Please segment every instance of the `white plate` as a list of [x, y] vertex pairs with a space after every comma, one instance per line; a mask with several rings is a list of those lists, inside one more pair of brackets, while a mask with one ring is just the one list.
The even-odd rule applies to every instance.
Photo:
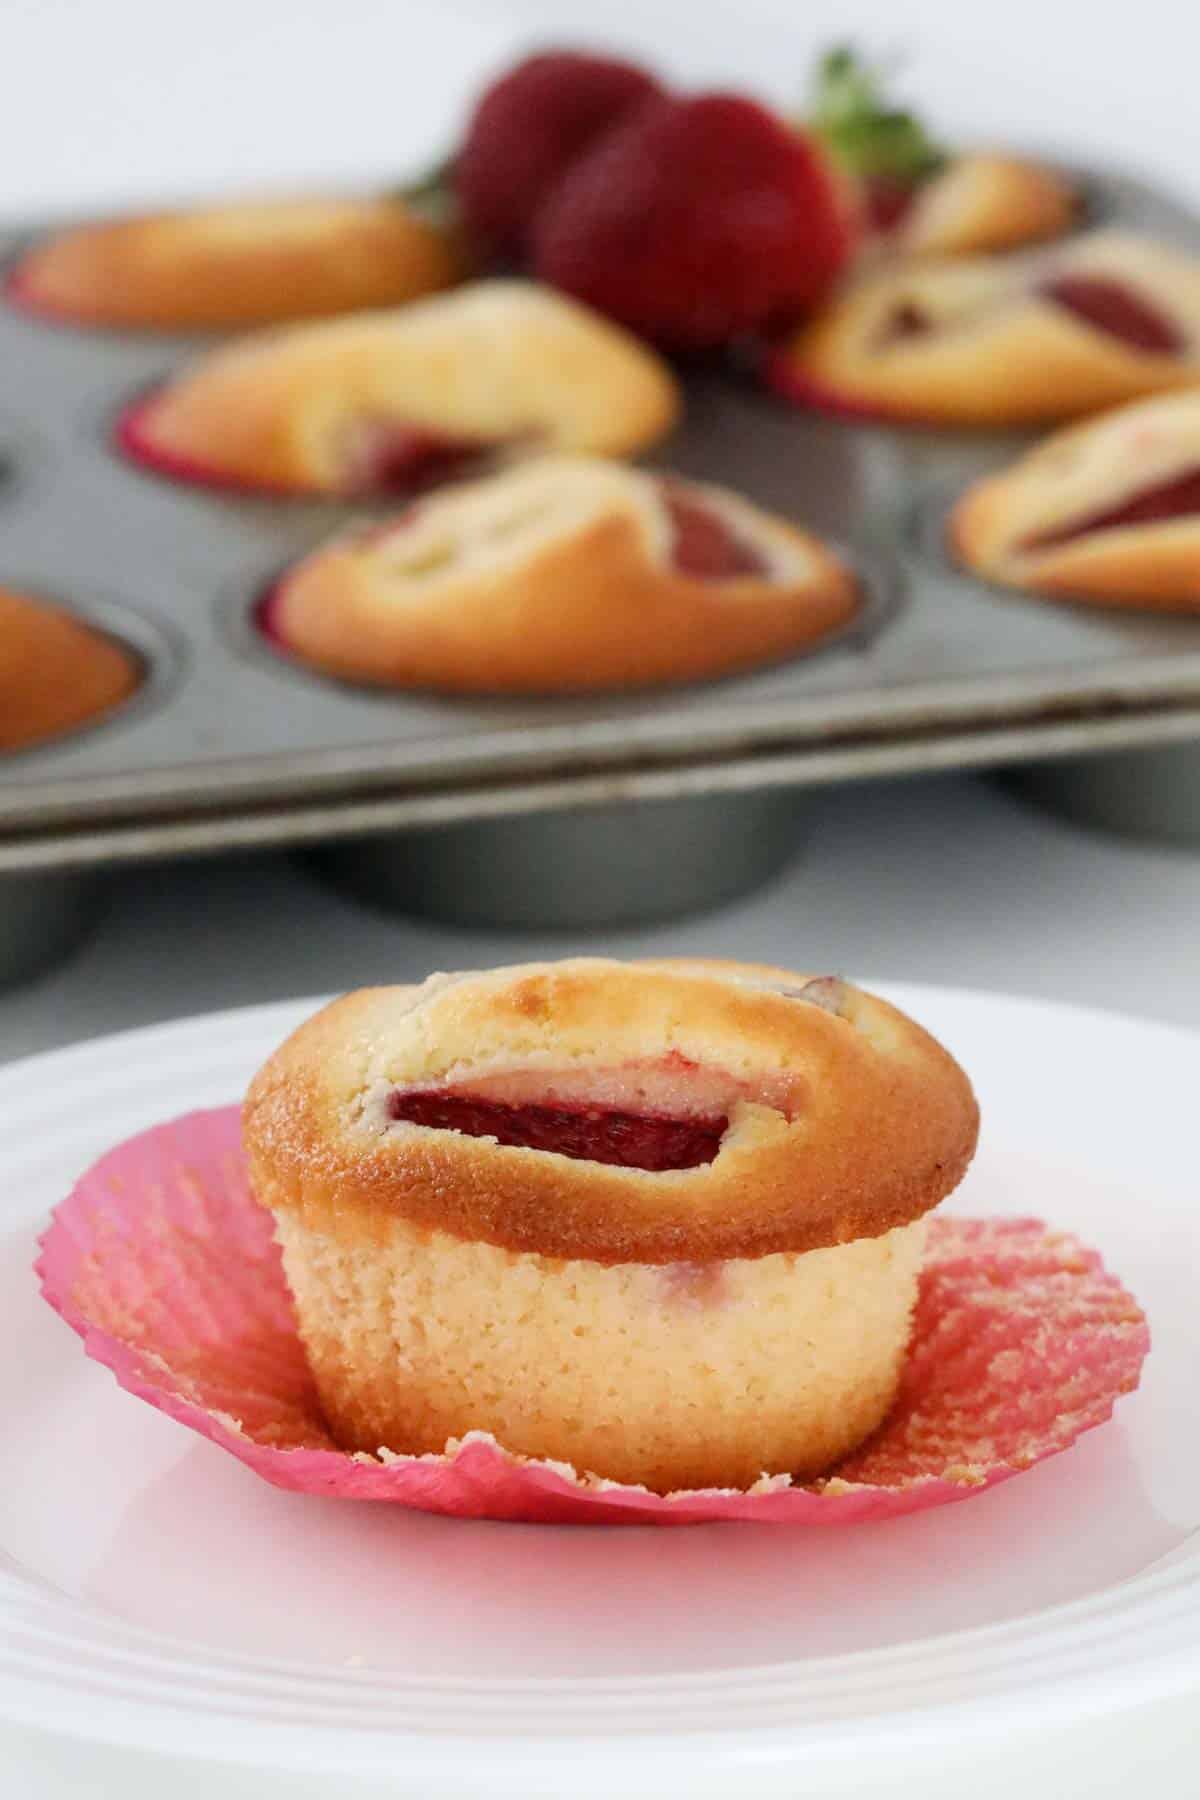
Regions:
[[796, 1791], [797, 1770], [932, 1748], [947, 1756], [1005, 1741], [1013, 1732], [1200, 1688], [1200, 1434], [1196, 1429], [1200, 1225], [1195, 1168], [1197, 1036], [1115, 1017], [981, 995], [896, 987], [886, 990], [955, 1049], [976, 1080], [986, 1124], [978, 1161], [952, 1205], [967, 1212], [1045, 1215], [1097, 1247], [1147, 1308], [1155, 1341], [1141, 1389], [1073, 1450], [972, 1502], [877, 1526], [812, 1530], [732, 1525], [671, 1532], [483, 1525], [283, 1493], [123, 1392], [40, 1300], [30, 1271], [36, 1233], [74, 1176], [106, 1145], [170, 1114], [236, 1097], [259, 1060], [315, 1002], [229, 1012], [87, 1044], [0, 1070], [4, 1235], [0, 1242], [0, 1312], [21, 1355], [0, 1358], [0, 1717], [113, 1744], [286, 1768], [388, 1772], [392, 1793], [459, 1792], [585, 1794], [643, 1782], [700, 1796], [752, 1778], [758, 1795]]

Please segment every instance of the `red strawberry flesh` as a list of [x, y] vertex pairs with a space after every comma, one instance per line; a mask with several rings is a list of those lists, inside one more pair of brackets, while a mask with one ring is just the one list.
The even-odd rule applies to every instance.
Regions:
[[1095, 533], [1119, 528], [1159, 523], [1183, 517], [1200, 517], [1200, 467], [1192, 467], [1179, 475], [1142, 489], [1113, 506], [1026, 539], [1021, 547], [1027, 550], [1044, 549]]
[[1173, 321], [1164, 316], [1147, 298], [1124, 282], [1101, 276], [1065, 275], [1042, 285], [1041, 294], [1097, 329], [1128, 344], [1135, 349], [1152, 354], [1179, 355], [1186, 347], [1185, 340]]
[[347, 443], [341, 491], [356, 494], [408, 494], [479, 470], [514, 440], [461, 438], [387, 418], [357, 420]]
[[728, 1122], [724, 1116], [676, 1118], [588, 1106], [511, 1105], [439, 1090], [393, 1092], [388, 1101], [388, 1116], [393, 1120], [474, 1137], [492, 1137], [503, 1145], [556, 1153], [574, 1159], [656, 1172], [696, 1167], [713, 1161]]
[[533, 236], [535, 273], [667, 348], [695, 351], [717, 347], [739, 336], [790, 320], [821, 297], [844, 265], [852, 248], [850, 206], [823, 150], [756, 103], [739, 95], [715, 94], [692, 98], [650, 100], [567, 171], [538, 215]]
[[897, 228], [910, 212], [917, 195], [918, 181], [904, 181], [889, 175], [873, 175], [864, 179], [863, 187], [867, 216], [871, 229], [876, 233], [885, 234]]
[[662, 93], [661, 86], [650, 73], [624, 61], [582, 53], [549, 51], [528, 58], [493, 83], [478, 101], [454, 164], [453, 181], [469, 230], [479, 243], [498, 255], [516, 257], [525, 249], [537, 209], [557, 181], [580, 155], [638, 106]]
[[[405, 495], [424, 491], [443, 482], [484, 469], [498, 453], [519, 441], [529, 442], [529, 434], [495, 439], [465, 439], [391, 419], [360, 419], [347, 438], [338, 491], [350, 495], [384, 494]], [[160, 445], [154, 433], [155, 394], [134, 401], [119, 418], [115, 434], [117, 444], [127, 456], [165, 478], [187, 484], [249, 494], [302, 495], [310, 490], [251, 479]]]
[[761, 576], [767, 573], [767, 565], [755, 547], [742, 539], [718, 513], [677, 485], [661, 483], [661, 497], [673, 529], [671, 560], [673, 568], [681, 574], [696, 579], [728, 579], [740, 576]]

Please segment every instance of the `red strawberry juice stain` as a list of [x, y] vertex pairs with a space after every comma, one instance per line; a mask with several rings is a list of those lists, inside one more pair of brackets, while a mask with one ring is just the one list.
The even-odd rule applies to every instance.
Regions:
[[351, 434], [343, 478], [345, 492], [406, 495], [486, 470], [497, 455], [512, 440], [463, 438], [388, 419], [365, 419], [356, 421]]
[[680, 1262], [661, 1266], [659, 1278], [664, 1298], [667, 1303], [686, 1310], [705, 1310], [722, 1304], [730, 1297], [724, 1262], [718, 1261], [709, 1263]]
[[437, 1090], [391, 1093], [387, 1107], [389, 1119], [470, 1136], [495, 1138], [501, 1145], [552, 1152], [575, 1159], [654, 1172], [692, 1168], [713, 1162], [729, 1120], [723, 1116], [680, 1118], [588, 1106], [513, 1105]]
[[901, 224], [910, 212], [915, 201], [919, 183], [906, 182], [889, 175], [868, 176], [863, 184], [868, 222], [873, 232], [883, 234], [893, 231]]
[[1186, 347], [1186, 341], [1175, 324], [1128, 284], [1105, 276], [1067, 274], [1044, 283], [1039, 290], [1040, 294], [1095, 328], [1145, 353], [1164, 355], [1180, 355]]
[[1171, 478], [1138, 491], [1115, 505], [1023, 540], [1022, 548], [1028, 550], [1044, 549], [1094, 533], [1123, 527], [1153, 524], [1184, 517], [1200, 517], [1200, 466], [1194, 466]]
[[661, 502], [669, 517], [673, 533], [671, 564], [677, 572], [694, 579], [707, 580], [731, 579], [740, 576], [762, 576], [768, 573], [767, 564], [756, 548], [740, 537], [726, 520], [682, 487], [668, 481], [659, 484]]

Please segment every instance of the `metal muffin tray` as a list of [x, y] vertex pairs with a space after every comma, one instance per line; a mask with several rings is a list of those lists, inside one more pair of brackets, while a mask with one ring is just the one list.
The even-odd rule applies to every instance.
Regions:
[[[686, 688], [572, 699], [455, 699], [354, 689], [291, 664], [257, 634], [253, 608], [278, 571], [349, 519], [388, 507], [238, 496], [179, 485], [133, 466], [113, 447], [113, 424], [123, 405], [213, 340], [109, 333], [41, 320], [0, 304], [0, 351], [7, 379], [0, 415], [0, 580], [76, 608], [134, 646], [148, 671], [142, 692], [104, 723], [0, 760], [0, 937], [28, 879], [68, 890], [75, 875], [125, 861], [251, 845], [320, 845], [322, 866], [383, 902], [468, 919], [533, 925], [663, 915], [724, 898], [778, 866], [800, 839], [793, 791], [808, 784], [935, 768], [983, 766], [1170, 742], [1173, 785], [1200, 762], [1183, 744], [1200, 737], [1200, 620], [1141, 617], [1040, 601], [991, 588], [952, 566], [943, 546], [945, 508], [968, 480], [1019, 451], [1028, 436], [950, 433], [843, 422], [796, 411], [732, 370], [689, 373], [686, 420], [647, 462], [734, 486], [838, 542], [858, 564], [865, 602], [853, 627], [814, 652], [752, 674]], [[1136, 180], [1088, 175], [1091, 218], [1128, 224], [1200, 251], [1200, 219]], [[1121, 819], [1130, 815], [1125, 757], [1107, 757], [1088, 786], [1087, 816], [1102, 817], [1103, 768], [1116, 769]], [[11, 260], [32, 234], [24, 231], [0, 245]]]

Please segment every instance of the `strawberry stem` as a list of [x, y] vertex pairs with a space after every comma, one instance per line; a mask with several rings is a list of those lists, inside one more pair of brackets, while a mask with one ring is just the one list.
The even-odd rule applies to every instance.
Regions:
[[460, 207], [454, 187], [454, 157], [447, 156], [433, 165], [426, 171], [408, 183], [391, 190], [392, 197], [404, 203], [435, 227], [444, 230], [456, 228], [460, 222]]
[[830, 50], [819, 62], [813, 85], [808, 122], [847, 171], [864, 182], [889, 181], [907, 187], [914, 186], [945, 164], [946, 152], [936, 144], [913, 113], [888, 105], [881, 70], [863, 61], [851, 47], [843, 46]]

